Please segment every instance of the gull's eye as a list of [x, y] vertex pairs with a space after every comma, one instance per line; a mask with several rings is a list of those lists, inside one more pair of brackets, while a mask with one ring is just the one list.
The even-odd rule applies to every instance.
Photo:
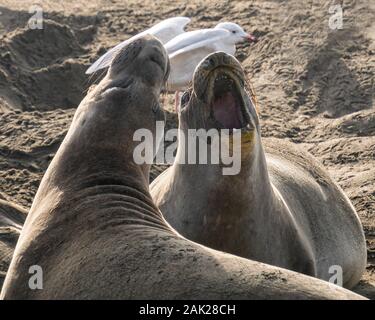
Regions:
[[183, 107], [189, 102], [190, 98], [190, 93], [191, 92], [188, 91], [184, 92], [184, 93], [181, 98], [181, 107]]
[[232, 30], [232, 33], [235, 34], [237, 32], [234, 30]]

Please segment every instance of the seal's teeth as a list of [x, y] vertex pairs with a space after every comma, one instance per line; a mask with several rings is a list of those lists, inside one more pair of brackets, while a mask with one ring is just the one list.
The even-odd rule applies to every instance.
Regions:
[[232, 88], [234, 84], [234, 80], [231, 77], [226, 74], [220, 74], [215, 78], [214, 83], [216, 85], [214, 86], [219, 85], [225, 90], [229, 90], [231, 86]]

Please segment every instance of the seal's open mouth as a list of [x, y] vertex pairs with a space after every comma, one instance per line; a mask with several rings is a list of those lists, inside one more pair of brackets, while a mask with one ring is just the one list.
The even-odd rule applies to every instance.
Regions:
[[248, 127], [251, 122], [249, 112], [246, 107], [238, 84], [231, 76], [224, 72], [219, 72], [216, 76], [213, 82], [213, 94], [211, 102], [211, 113], [218, 125], [222, 129], [242, 129]]

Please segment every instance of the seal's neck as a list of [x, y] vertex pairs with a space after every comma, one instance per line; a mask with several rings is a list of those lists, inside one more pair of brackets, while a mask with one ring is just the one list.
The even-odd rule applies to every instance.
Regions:
[[[116, 217], [121, 216], [120, 220], [127, 224], [136, 223], [150, 223], [163, 225], [163, 219], [160, 212], [154, 204], [149, 191], [149, 172], [150, 168], [149, 164], [139, 165], [134, 162], [133, 155], [134, 144], [132, 140], [133, 134], [137, 128], [135, 124], [126, 121], [126, 116], [122, 115], [128, 106], [120, 107], [110, 103], [102, 104], [96, 104], [89, 101], [79, 106], [70, 128], [63, 142], [48, 169], [37, 195], [38, 200], [34, 203], [46, 203], [47, 199], [51, 194], [50, 190], [59, 190], [59, 196], [48, 202], [52, 205], [59, 206], [77, 206], [83, 209], [79, 214], [88, 218], [97, 215], [100, 207], [106, 212], [116, 211]], [[105, 217], [105, 223], [111, 220], [111, 213]], [[78, 210], [70, 210], [74, 213]]]
[[172, 211], [165, 211], [167, 221], [187, 238], [212, 248], [246, 257], [253, 253], [251, 244], [263, 239], [259, 231], [264, 229], [264, 226], [274, 221], [270, 214], [275, 212], [278, 201], [269, 177], [265, 156], [259, 134], [252, 137], [254, 143], [251, 148], [242, 148], [243, 153], [240, 172], [236, 175], [223, 175], [222, 166], [213, 164], [199, 165], [179, 164], [183, 155], [179, 151], [169, 174], [171, 180], [166, 186], [173, 198], [169, 198], [168, 207], [164, 207], [164, 202], [159, 203], [162, 211], [169, 207]]
[[[184, 154], [178, 150], [173, 167], [175, 178], [175, 183], [182, 183], [185, 185], [197, 186], [191, 188], [190, 193], [197, 192], [194, 203], [199, 210], [195, 210], [192, 214], [209, 216], [213, 216], [212, 219], [217, 219], [220, 214], [221, 221], [226, 220], [233, 222], [236, 216], [238, 221], [243, 221], [243, 219], [254, 219], [256, 215], [262, 215], [262, 212], [268, 211], [273, 202], [274, 192], [269, 177], [265, 155], [262, 144], [260, 134], [255, 130], [252, 137], [252, 142], [248, 144], [242, 142], [241, 151], [240, 171], [236, 174], [232, 175], [223, 175], [223, 165], [211, 164], [200, 164], [196, 165], [192, 164], [180, 164], [186, 160], [186, 153]], [[186, 130], [181, 130], [180, 140], [185, 139], [185, 145], [188, 143]], [[209, 210], [211, 202], [218, 210]], [[209, 191], [204, 193], [198, 185], [204, 185], [204, 190]], [[195, 150], [199, 154], [199, 147]]]

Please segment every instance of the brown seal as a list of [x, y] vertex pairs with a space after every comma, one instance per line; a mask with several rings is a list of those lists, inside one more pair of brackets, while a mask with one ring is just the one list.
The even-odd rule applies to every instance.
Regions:
[[[251, 298], [318, 299], [356, 299], [362, 297], [334, 285], [296, 273], [209, 249], [183, 238], [168, 225], [155, 205], [149, 192], [149, 164], [136, 164], [132, 154], [138, 143], [133, 140], [134, 133], [139, 129], [146, 129], [156, 133], [156, 120], [162, 120], [164, 115], [158, 104], [160, 91], [168, 76], [168, 58], [162, 44], [150, 35], [133, 42], [119, 52], [110, 67], [109, 72], [99, 85], [84, 99], [78, 108], [68, 133], [44, 176], [21, 234], [0, 297], [7, 299], [227, 299]], [[42, 275], [42, 286], [31, 289], [29, 269], [36, 265]]]
[[[241, 156], [239, 173], [232, 175], [223, 175], [222, 164], [187, 164], [187, 152], [178, 152], [174, 164], [151, 184], [151, 194], [168, 222], [185, 237], [212, 248], [300, 272], [326, 280], [332, 279], [342, 271], [343, 286], [350, 288], [358, 283], [366, 267], [366, 247], [364, 233], [357, 213], [343, 191], [330, 177], [324, 168], [309, 154], [294, 144], [277, 139], [261, 139], [259, 121], [256, 110], [245, 88], [245, 76], [242, 67], [234, 57], [224, 53], [213, 53], [203, 60], [195, 70], [193, 88], [182, 96], [182, 103], [179, 117], [181, 142], [188, 145], [189, 129], [231, 129], [241, 134]], [[213, 147], [208, 144], [210, 156]], [[200, 151], [197, 144], [197, 160]]]

